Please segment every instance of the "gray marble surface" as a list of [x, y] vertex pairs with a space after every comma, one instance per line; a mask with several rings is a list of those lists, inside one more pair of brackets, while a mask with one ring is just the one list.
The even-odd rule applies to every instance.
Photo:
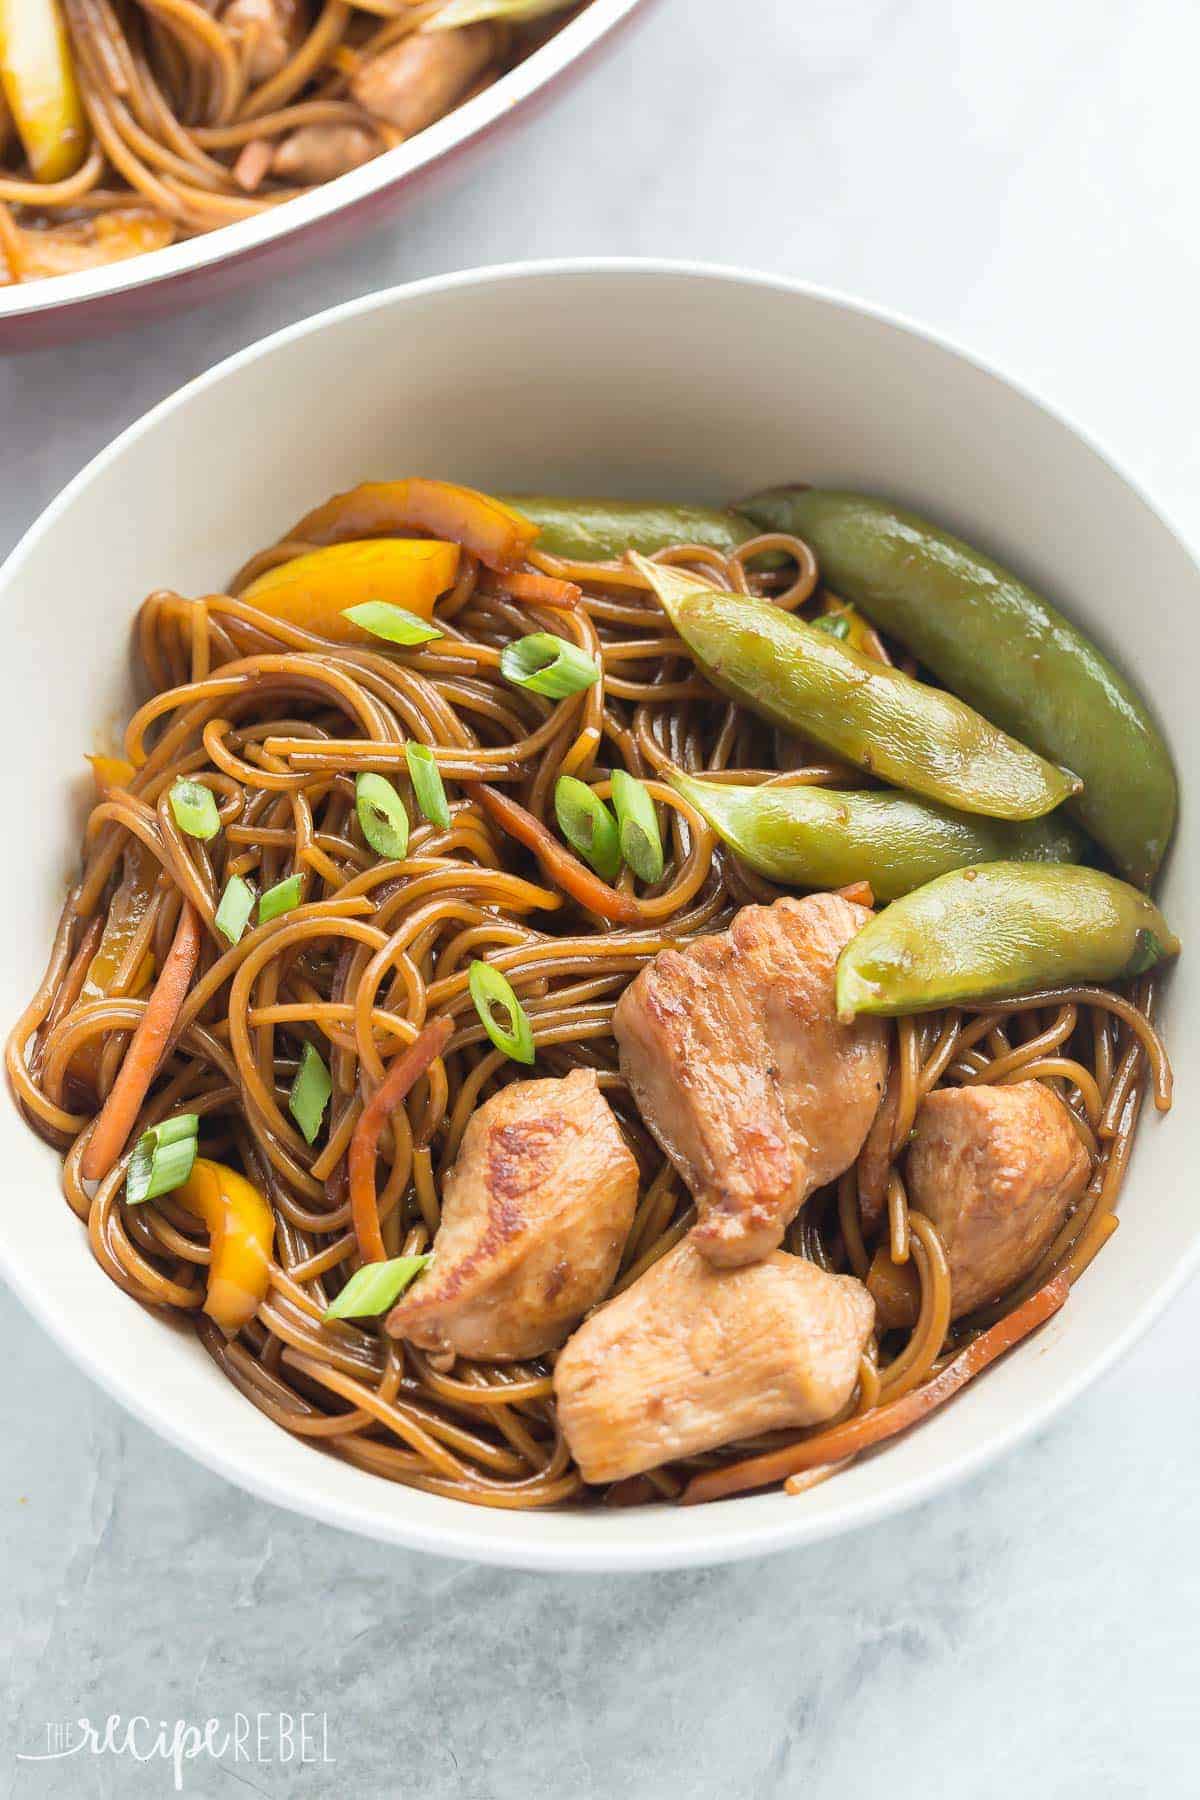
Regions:
[[[1193, 1286], [1132, 1356], [1038, 1441], [964, 1488], [873, 1531], [762, 1564], [649, 1579], [557, 1580], [473, 1569], [367, 1545], [248, 1500], [153, 1438], [92, 1389], [3, 1292], [0, 1304], [0, 1797], [171, 1793], [169, 1765], [101, 1754], [34, 1763], [54, 1722], [116, 1713], [201, 1723], [211, 1715], [326, 1713], [329, 1763], [236, 1760], [189, 1762], [184, 1792], [534, 1800], [538, 1796], [924, 1798], [945, 1786], [975, 1797], [1171, 1797], [1197, 1794], [1200, 1494]], [[1200, 538], [1200, 441], [1194, 429], [1200, 254], [1193, 196], [1200, 149], [1193, 79], [1200, 28], [1194, 0], [742, 0], [662, 0], [655, 13], [589, 80], [456, 187], [439, 189], [383, 235], [301, 275], [130, 336], [0, 363], [0, 552], [95, 449], [180, 381], [277, 326], [376, 286], [471, 263], [573, 253], [669, 254], [760, 265], [866, 295], [931, 322], [1025, 378], [1109, 444], [1194, 537]]]

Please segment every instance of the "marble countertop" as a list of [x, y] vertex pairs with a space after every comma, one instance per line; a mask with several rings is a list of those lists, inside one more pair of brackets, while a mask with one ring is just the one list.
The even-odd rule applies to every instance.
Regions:
[[[767, 1562], [653, 1578], [555, 1579], [470, 1568], [365, 1544], [247, 1499], [152, 1437], [90, 1386], [3, 1291], [0, 1298], [0, 1694], [0, 1797], [171, 1793], [170, 1762], [87, 1752], [40, 1763], [66, 1720], [266, 1717], [266, 1754], [187, 1762], [182, 1791], [479, 1800], [607, 1796], [925, 1800], [933, 1783], [988, 1800], [1194, 1795], [1196, 1788], [1200, 1508], [1193, 1285], [1128, 1360], [1037, 1441], [950, 1495], [870, 1531]], [[1200, 251], [1192, 189], [1200, 151], [1193, 77], [1200, 30], [1194, 0], [804, 0], [662, 0], [647, 20], [574, 91], [471, 170], [467, 185], [438, 188], [381, 235], [291, 279], [118, 339], [0, 362], [0, 553], [96, 448], [184, 379], [278, 326], [377, 286], [473, 263], [592, 252], [669, 255], [757, 265], [854, 292], [927, 321], [1026, 380], [1107, 444], [1199, 541], [1200, 441], [1192, 420]], [[299, 1714], [314, 1714], [307, 1751], [330, 1761], [298, 1761]], [[293, 1760], [278, 1732], [280, 1712], [296, 1718]]]

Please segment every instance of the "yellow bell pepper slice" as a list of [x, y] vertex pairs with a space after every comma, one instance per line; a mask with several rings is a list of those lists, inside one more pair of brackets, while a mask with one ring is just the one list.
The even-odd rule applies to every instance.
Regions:
[[135, 765], [124, 757], [100, 753], [86, 755], [86, 759], [90, 764], [98, 797], [103, 795], [108, 788], [126, 788], [136, 772]]
[[67, 32], [57, 0], [0, 0], [0, 79], [35, 181], [50, 183], [66, 179], [78, 169], [88, 148], [88, 127], [75, 78]]
[[287, 536], [321, 545], [419, 530], [461, 545], [494, 570], [507, 571], [520, 563], [540, 530], [539, 526], [508, 505], [484, 493], [452, 483], [420, 478], [393, 481], [366, 483], [334, 497], [302, 518]]
[[455, 583], [460, 555], [458, 544], [429, 540], [380, 538], [334, 544], [300, 556], [265, 572], [246, 588], [241, 598], [261, 611], [334, 642], [366, 643], [371, 635], [342, 615], [346, 609], [371, 600], [391, 603], [424, 619], [431, 618], [436, 599]]
[[812, 622], [848, 644], [857, 651], [881, 661], [887, 661], [879, 635], [860, 611], [852, 604], [827, 593], [822, 613]]
[[255, 1315], [268, 1290], [274, 1231], [273, 1213], [263, 1194], [239, 1172], [213, 1160], [198, 1157], [186, 1182], [171, 1196], [207, 1224], [210, 1238], [210, 1256], [204, 1312], [229, 1336], [235, 1336]]
[[[157, 863], [141, 844], [131, 844], [124, 854], [122, 879], [112, 898], [100, 943], [87, 969], [76, 1004], [85, 1005], [110, 996], [117, 972], [149, 905], [157, 873]], [[102, 1042], [94, 1038], [84, 1044], [71, 1060], [70, 1075], [96, 1091]], [[137, 997], [150, 985], [156, 966], [153, 953], [147, 952], [123, 992], [126, 997]], [[91, 758], [92, 763], [121, 759]]]

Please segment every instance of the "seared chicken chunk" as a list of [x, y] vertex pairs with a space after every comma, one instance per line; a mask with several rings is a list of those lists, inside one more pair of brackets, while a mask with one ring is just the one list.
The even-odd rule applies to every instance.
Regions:
[[296, 129], [285, 137], [274, 152], [271, 165], [273, 173], [288, 180], [314, 185], [335, 179], [374, 158], [383, 146], [374, 132], [364, 127], [351, 124], [312, 124]]
[[493, 25], [482, 22], [451, 30], [412, 33], [366, 60], [353, 75], [350, 86], [353, 97], [364, 109], [411, 136], [441, 117], [462, 98], [491, 61], [499, 40]]
[[621, 1068], [646, 1122], [697, 1198], [700, 1221], [693, 1234], [698, 1248], [715, 1264], [732, 1267], [762, 1258], [779, 1245], [787, 1225], [813, 1190], [839, 1176], [857, 1156], [879, 1104], [887, 1067], [885, 1024], [869, 1017], [841, 1025], [835, 1012], [834, 977], [839, 953], [871, 915], [868, 910], [834, 894], [743, 907], [727, 932], [698, 939], [682, 951], [661, 951], [623, 994], [613, 1016]]
[[[925, 1098], [918, 1111], [907, 1164], [909, 1204], [929, 1217], [945, 1242], [952, 1281], [952, 1316], [959, 1317], [1005, 1294], [1029, 1273], [1086, 1187], [1090, 1162], [1064, 1105], [1044, 1084], [1031, 1080], [1008, 1086], [978, 1086], [939, 1089]], [[904, 1324], [916, 1316], [915, 1287], [910, 1306], [900, 1297], [884, 1304], [882, 1285], [878, 1296], [884, 1323]]]
[[459, 1155], [444, 1184], [441, 1219], [430, 1268], [387, 1318], [388, 1331], [431, 1351], [487, 1360], [512, 1360], [533, 1357], [561, 1344], [575, 1322], [606, 1293], [613, 1280], [636, 1207], [639, 1170], [591, 1070], [576, 1070], [564, 1078], [512, 1083], [475, 1111], [464, 1134]]
[[253, 83], [265, 82], [281, 70], [300, 41], [307, 24], [306, 8], [297, 0], [229, 0], [222, 14], [221, 22], [244, 49], [249, 77]]
[[579, 1328], [558, 1358], [554, 1379], [558, 1416], [572, 1453], [588, 1483], [606, 1483], [767, 1430], [816, 1424], [837, 1414], [854, 1391], [859, 1359], [873, 1327], [874, 1305], [865, 1287], [852, 1277], [830, 1275], [806, 1260], [777, 1251], [752, 1267], [714, 1269], [687, 1238]]

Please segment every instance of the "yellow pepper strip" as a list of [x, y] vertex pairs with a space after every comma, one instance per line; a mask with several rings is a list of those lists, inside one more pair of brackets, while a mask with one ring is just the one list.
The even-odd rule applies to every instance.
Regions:
[[454, 584], [460, 555], [458, 544], [433, 540], [382, 538], [333, 544], [272, 568], [248, 585], [241, 598], [267, 614], [336, 642], [365, 643], [372, 636], [343, 616], [345, 609], [372, 600], [393, 604], [422, 618], [430, 619], [436, 599]]
[[[136, 843], [125, 850], [122, 880], [112, 898], [99, 946], [88, 967], [76, 1004], [85, 1005], [110, 996], [113, 981], [150, 903], [157, 867], [149, 852]], [[98, 1037], [85, 1043], [71, 1060], [70, 1074], [96, 1091], [102, 1042]], [[149, 986], [156, 968], [154, 955], [148, 951], [123, 991], [124, 997], [137, 997]], [[91, 758], [93, 764], [121, 759]]]
[[0, 0], [0, 79], [35, 181], [50, 183], [66, 179], [78, 169], [88, 148], [88, 129], [74, 73], [65, 25], [57, 0]]
[[275, 1224], [270, 1207], [263, 1194], [240, 1173], [216, 1161], [198, 1157], [186, 1182], [172, 1196], [204, 1221], [210, 1233], [210, 1250], [205, 1311], [228, 1337], [236, 1335], [255, 1315], [268, 1290]]
[[815, 621], [824, 629], [832, 629], [833, 634], [861, 653], [885, 662], [889, 661], [877, 632], [856, 607], [827, 593], [820, 617]]
[[88, 755], [86, 759], [91, 766], [97, 794], [101, 797], [109, 788], [126, 788], [136, 772], [134, 764], [123, 757], [97, 753]]
[[[124, 853], [122, 880], [112, 899], [100, 944], [88, 970], [80, 995], [80, 1002], [85, 1003], [109, 996], [117, 970], [123, 962], [130, 944], [147, 911], [153, 891], [157, 870], [155, 859], [139, 844], [131, 844]], [[125, 993], [130, 996], [140, 993], [150, 981], [154, 970], [154, 957], [148, 953]]]
[[396, 481], [367, 483], [334, 497], [301, 519], [287, 535], [294, 540], [328, 544], [369, 537], [387, 536], [417, 530], [460, 544], [493, 570], [505, 571], [520, 564], [540, 527], [510, 506], [476, 490], [436, 480], [411, 478]]

